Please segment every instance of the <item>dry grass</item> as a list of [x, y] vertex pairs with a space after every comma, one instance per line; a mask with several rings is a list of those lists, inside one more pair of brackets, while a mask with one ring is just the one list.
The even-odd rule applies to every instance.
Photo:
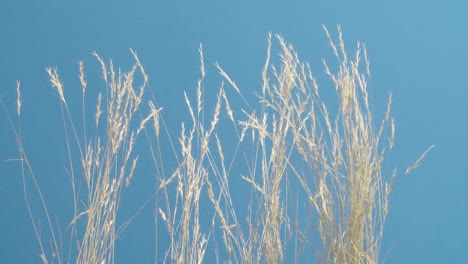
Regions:
[[[354, 60], [349, 60], [340, 31], [339, 44], [329, 41], [340, 63], [338, 73], [333, 75], [325, 63], [326, 72], [334, 82], [339, 98], [339, 107], [336, 117], [331, 118], [325, 102], [320, 98], [318, 86], [309, 66], [300, 61], [292, 46], [284, 41], [280, 36], [276, 36], [281, 48], [279, 68], [270, 62], [271, 38], [268, 47], [267, 59], [263, 73], [263, 85], [260, 97], [262, 105], [260, 114], [248, 113], [247, 120], [238, 122], [244, 129], [251, 130], [253, 143], [258, 148], [257, 155], [252, 160], [250, 175], [243, 177], [258, 194], [257, 214], [249, 214], [247, 235], [241, 228], [230, 229], [243, 225], [237, 221], [234, 207], [222, 212], [219, 200], [211, 198], [223, 226], [225, 244], [235, 263], [284, 263], [287, 240], [291, 235], [291, 216], [285, 214], [288, 206], [283, 194], [286, 175], [294, 175], [305, 192], [310, 204], [310, 220], [318, 215], [318, 222], [309, 224], [318, 228], [322, 245], [314, 247], [320, 249], [317, 259], [322, 263], [377, 263], [384, 222], [387, 211], [387, 201], [393, 176], [389, 177], [387, 183], [382, 174], [381, 165], [385, 150], [381, 145], [382, 134], [388, 123], [391, 131], [389, 141], [393, 146], [394, 126], [390, 114], [390, 101], [385, 118], [378, 131], [374, 131], [374, 120], [369, 107], [365, 77], [360, 72], [361, 49], [358, 47]], [[304, 240], [300, 241], [305, 245], [313, 244], [312, 237], [306, 234], [302, 227], [296, 227]], [[221, 188], [225, 204], [231, 205], [229, 189]], [[235, 85], [225, 72], [220, 71], [230, 84]], [[222, 178], [222, 185], [227, 187], [227, 176]], [[225, 215], [230, 215], [235, 223], [229, 223]], [[238, 255], [231, 253], [235, 247]], [[297, 162], [298, 155], [304, 162]], [[273, 74], [270, 81], [269, 70]]]
[[[158, 113], [153, 111], [148, 117], [141, 120], [139, 125], [134, 124], [135, 115], [139, 109], [147, 82], [147, 77], [135, 53], [134, 54], [136, 63], [128, 73], [116, 73], [111, 60], [108, 66], [98, 55], [94, 54], [101, 64], [103, 77], [106, 83], [106, 105], [102, 105], [102, 94], [99, 95], [95, 119], [96, 127], [103, 123], [105, 127], [105, 136], [97, 136], [92, 140], [85, 139], [84, 148], [80, 148], [82, 169], [88, 193], [86, 210], [75, 214], [72, 225], [81, 217], [86, 216], [86, 230], [80, 239], [79, 252], [76, 263], [114, 263], [114, 244], [119, 232], [116, 228], [116, 217], [122, 190], [132, 180], [138, 157], [132, 154], [134, 147], [135, 141], [148, 120]], [[49, 71], [52, 84], [57, 87], [65, 109], [69, 113], [67, 105], [60, 88], [56, 85], [57, 75]], [[138, 69], [143, 78], [143, 83], [138, 89], [134, 89], [134, 76]], [[80, 81], [82, 85], [83, 96], [86, 91], [86, 84], [82, 64], [80, 64]]]
[[[127, 73], [116, 72], [111, 60], [107, 65], [99, 55], [94, 54], [101, 65], [103, 78], [105, 82], [105, 95], [99, 94], [95, 119], [96, 136], [92, 139], [86, 138], [86, 128], [83, 124], [84, 137], [81, 141], [69, 110], [63, 86], [56, 69], [51, 67], [47, 69], [51, 83], [58, 93], [60, 100], [69, 161], [69, 167], [68, 171], [71, 177], [75, 210], [73, 219], [70, 224], [70, 235], [76, 239], [76, 243], [70, 245], [70, 251], [75, 250], [77, 257], [73, 262], [80, 263], [114, 263], [114, 247], [116, 239], [125, 226], [116, 229], [116, 217], [122, 191], [132, 179], [138, 158], [133, 152], [135, 141], [147, 122], [151, 119], [157, 120], [159, 109], [155, 109], [153, 104], [149, 115], [139, 121], [135, 117], [139, 109], [147, 82], [147, 77], [135, 53], [133, 53], [136, 63]], [[62, 252], [62, 234], [57, 235], [41, 191], [22, 145], [21, 132], [15, 130], [23, 168], [27, 169], [33, 180], [45, 211], [52, 242], [52, 253], [48, 254], [43, 246], [38, 223], [34, 220], [28, 203], [32, 222], [42, 249], [41, 258], [43, 263], [57, 263], [71, 262]], [[79, 179], [75, 175], [74, 164], [78, 161], [72, 154], [72, 139], [74, 139], [80, 155], [79, 160], [82, 174]], [[80, 73], [79, 77], [82, 88], [83, 98], [83, 117], [85, 114], [84, 101], [87, 84], [84, 75], [84, 64], [80, 62]], [[87, 197], [81, 197], [77, 189], [76, 184], [84, 179], [86, 186]], [[144, 82], [138, 89], [134, 89], [134, 76], [139, 71]], [[85, 219], [85, 227], [83, 232], [78, 232], [76, 226], [81, 217]], [[20, 91], [18, 82], [17, 114], [19, 118], [21, 106]], [[84, 202], [84, 210], [80, 210], [79, 201]], [[102, 135], [100, 135], [100, 126], [104, 126]], [[28, 201], [27, 192], [25, 187], [26, 202]], [[23, 169], [23, 178], [27, 174]]]
[[[376, 121], [370, 106], [366, 78], [370, 73], [365, 47], [358, 43], [357, 50], [351, 58], [346, 51], [340, 28], [336, 44], [325, 28], [332, 49], [338, 61], [338, 70], [332, 71], [324, 59], [325, 71], [333, 82], [338, 96], [336, 109], [329, 110], [333, 105], [321, 99], [317, 82], [308, 64], [301, 62], [293, 47], [280, 36], [275, 36], [280, 48], [279, 63], [275, 63], [276, 57], [271, 55], [272, 35], [268, 40], [266, 62], [262, 73], [263, 85], [259, 94], [260, 104], [258, 109], [233, 109], [221, 83], [211, 119], [205, 121], [204, 82], [206, 74], [202, 49], [200, 45], [201, 76], [197, 87], [195, 104], [184, 94], [191, 120], [189, 129], [183, 124], [177, 147], [166, 128], [159, 108], [152, 101], [148, 102], [149, 114], [144, 115], [139, 111], [149, 79], [136, 54], [134, 66], [126, 73], [116, 73], [112, 61], [106, 64], [102, 58], [94, 54], [101, 66], [106, 93], [99, 93], [94, 123], [97, 131], [103, 126], [104, 133], [90, 139], [86, 135], [87, 128], [83, 125], [83, 141], [79, 136], [68, 107], [63, 87], [56, 69], [47, 69], [52, 86], [56, 89], [61, 102], [72, 183], [75, 209], [71, 233], [77, 244], [70, 249], [77, 251], [76, 263], [114, 263], [114, 247], [116, 239], [125, 226], [116, 227], [116, 220], [122, 191], [132, 180], [139, 156], [133, 153], [136, 139], [145, 130], [160, 184], [156, 188], [162, 198], [155, 210], [167, 229], [168, 238], [158, 242], [169, 241], [164, 257], [164, 263], [203, 263], [209, 245], [213, 245], [219, 263], [278, 263], [303, 262], [313, 257], [320, 263], [378, 263], [385, 219], [388, 213], [388, 200], [394, 175], [385, 175], [382, 166], [386, 151], [392, 147], [395, 133], [394, 121], [390, 114], [391, 95], [383, 121]], [[53, 242], [53, 254], [48, 254], [42, 244], [39, 227], [30, 214], [42, 251], [42, 262], [70, 262], [63, 255], [44, 200], [23, 148], [20, 129], [15, 132], [23, 167], [23, 178], [28, 173], [32, 176], [46, 215]], [[234, 166], [249, 168], [241, 177], [252, 187], [248, 191], [250, 198], [245, 221], [234, 203], [238, 190], [232, 190], [230, 183], [232, 177], [239, 177], [239, 171]], [[219, 122], [224, 115], [232, 122], [232, 134], [237, 137], [234, 153], [224, 154], [223, 147], [226, 143], [218, 136]], [[85, 208], [81, 209], [77, 202], [83, 198], [77, 188], [71, 139], [76, 143], [80, 156], [82, 176], [86, 184]], [[167, 175], [161, 148], [161, 127], [163, 127], [179, 166]], [[205, 192], [212, 206], [211, 229], [202, 230], [200, 211], [200, 198]], [[299, 215], [293, 213], [301, 210], [299, 204], [294, 205], [286, 198], [296, 191], [306, 198], [306, 210]], [[85, 96], [87, 85], [82, 62], [79, 68], [83, 99], [83, 124], [89, 123], [85, 119]], [[215, 64], [221, 75], [246, 103], [242, 91], [219, 65]], [[135, 90], [134, 77], [138, 72], [142, 78], [142, 85]], [[81, 219], [85, 219], [86, 226], [83, 232], [78, 231], [76, 224]], [[20, 88], [18, 83], [17, 115], [21, 112]], [[153, 134], [144, 129], [150, 120], [153, 124]], [[407, 172], [419, 165], [426, 152]], [[222, 244], [216, 242], [221, 238]]]

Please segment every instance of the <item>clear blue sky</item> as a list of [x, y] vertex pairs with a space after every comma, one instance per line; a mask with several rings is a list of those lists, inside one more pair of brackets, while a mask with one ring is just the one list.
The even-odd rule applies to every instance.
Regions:
[[[0, 96], [13, 114], [16, 81], [21, 80], [24, 107], [22, 121], [23, 140], [49, 205], [65, 231], [71, 213], [62, 197], [71, 197], [64, 155], [63, 134], [58, 97], [50, 86], [44, 68], [57, 65], [69, 96], [80, 102], [77, 61], [84, 60], [89, 78], [99, 78], [98, 65], [90, 53], [96, 51], [105, 58], [111, 58], [126, 70], [133, 62], [129, 48], [136, 50], [149, 76], [152, 89], [170, 122], [169, 126], [178, 132], [184, 90], [194, 91], [199, 74], [198, 45], [203, 42], [208, 73], [216, 84], [219, 79], [212, 64], [217, 60], [245, 92], [252, 95], [258, 87], [269, 32], [278, 33], [294, 45], [302, 60], [307, 60], [324, 83], [320, 58], [332, 59], [332, 53], [321, 25], [326, 25], [334, 34], [337, 23], [342, 26], [348, 50], [352, 51], [357, 40], [365, 42], [371, 62], [370, 86], [376, 111], [383, 111], [388, 93], [393, 92], [393, 111], [397, 127], [396, 145], [387, 163], [391, 168], [397, 167], [401, 172], [432, 144], [438, 145], [412, 174], [397, 178], [390, 200], [390, 213], [387, 219], [381, 256], [388, 254], [387, 263], [468, 263], [468, 228], [467, 188], [468, 184], [468, 87], [466, 80], [468, 73], [468, 2], [452, 0], [402, 1], [341, 0], [291, 1], [221, 1], [217, 0], [185, 1], [113, 1], [5, 0], [0, 2], [0, 48], [2, 55], [0, 62]], [[18, 158], [16, 145], [3, 111], [0, 115], [0, 200], [2, 204], [0, 254], [3, 263], [39, 263], [39, 248], [27, 213], [18, 163], [6, 160]], [[154, 259], [152, 208], [146, 208], [118, 241], [117, 263], [152, 263]], [[128, 189], [124, 207], [133, 202], [140, 206], [152, 191], [138, 195], [146, 182], [135, 179], [135, 184]], [[122, 212], [123, 218], [135, 211]], [[40, 210], [36, 210], [36, 218], [41, 219]], [[38, 202], [31, 205], [40, 208]]]

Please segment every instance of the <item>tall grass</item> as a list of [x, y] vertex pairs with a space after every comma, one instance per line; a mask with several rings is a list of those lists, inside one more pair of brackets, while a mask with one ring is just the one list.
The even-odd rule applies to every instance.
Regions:
[[[51, 84], [56, 90], [59, 96], [64, 124], [64, 131], [68, 153], [69, 165], [68, 173], [70, 174], [73, 192], [74, 210], [74, 217], [70, 223], [70, 237], [76, 239], [76, 243], [70, 244], [70, 254], [76, 254], [76, 259], [72, 262], [81, 263], [114, 263], [114, 246], [120, 231], [116, 227], [116, 218], [122, 191], [130, 182], [134, 174], [138, 158], [133, 152], [136, 139], [147, 123], [151, 118], [157, 123], [158, 110], [150, 102], [151, 110], [150, 114], [140, 120], [135, 120], [135, 116], [138, 112], [147, 83], [148, 79], [135, 53], [133, 53], [136, 62], [129, 72], [123, 73], [115, 71], [112, 61], [106, 64], [102, 58], [94, 54], [101, 65], [103, 78], [105, 82], [104, 96], [101, 91], [98, 97], [94, 123], [97, 135], [92, 139], [86, 138], [86, 122], [83, 123], [84, 136], [80, 138], [69, 109], [63, 86], [56, 69], [51, 67], [47, 69]], [[34, 182], [45, 212], [53, 243], [52, 251], [49, 255], [44, 248], [38, 226], [34, 219], [28, 204], [32, 222], [42, 250], [41, 256], [43, 263], [57, 262], [62, 263], [72, 261], [62, 254], [62, 234], [57, 234], [56, 228], [53, 227], [51, 218], [34, 173], [30, 165], [21, 140], [20, 131], [15, 131], [23, 167], [26, 167]], [[80, 62], [80, 73], [79, 77], [82, 89], [83, 99], [83, 107], [87, 84], [84, 75], [84, 64]], [[138, 89], [134, 89], [134, 77], [138, 70], [143, 78], [143, 83]], [[77, 183], [84, 180], [86, 187], [86, 196], [82, 198], [81, 191], [77, 190]], [[76, 178], [74, 165], [77, 161], [81, 162], [80, 177]], [[77, 231], [77, 220], [85, 219], [84, 231]], [[17, 113], [20, 117], [21, 105], [20, 92], [18, 83]], [[71, 149], [73, 145], [77, 145], [77, 152]], [[79, 153], [78, 160], [71, 153]], [[25, 196], [28, 203], [27, 191], [25, 186]], [[80, 207], [79, 202], [84, 203], [84, 209]], [[23, 169], [23, 178], [27, 174]], [[76, 144], [72, 144], [73, 139]]]
[[[49, 254], [43, 245], [38, 225], [30, 214], [42, 251], [42, 262], [115, 263], [114, 248], [116, 239], [126, 226], [116, 226], [117, 214], [123, 189], [129, 185], [137, 165], [138, 155], [134, 147], [139, 134], [145, 133], [158, 179], [157, 223], [163, 222], [168, 236], [158, 235], [158, 243], [167, 243], [167, 251], [158, 253], [164, 263], [203, 263], [207, 252], [212, 252], [220, 263], [299, 263], [305, 262], [332, 263], [378, 263], [391, 186], [396, 173], [387, 176], [382, 164], [387, 150], [392, 149], [396, 126], [390, 113], [391, 95], [388, 102], [385, 115], [381, 121], [376, 120], [370, 104], [366, 78], [371, 74], [365, 47], [359, 43], [353, 56], [348, 55], [340, 28], [337, 43], [325, 28], [333, 52], [337, 60], [337, 69], [333, 70], [323, 61], [325, 71], [334, 85], [338, 102], [325, 102], [320, 95], [321, 90], [309, 64], [302, 62], [292, 46], [280, 36], [274, 36], [280, 50], [278, 57], [272, 55], [273, 37], [269, 36], [265, 63], [262, 73], [263, 84], [258, 93], [259, 105], [233, 109], [224, 82], [220, 86], [213, 111], [205, 110], [204, 91], [206, 73], [203, 52], [200, 45], [201, 76], [197, 86], [195, 104], [184, 94], [190, 118], [189, 125], [182, 124], [178, 144], [172, 143], [172, 132], [168, 131], [161, 112], [154, 99], [145, 103], [144, 94], [148, 84], [148, 78], [140, 61], [132, 50], [136, 64], [126, 73], [116, 72], [113, 64], [94, 54], [100, 64], [105, 86], [104, 93], [99, 93], [94, 123], [97, 135], [91, 139], [86, 136], [85, 97], [87, 86], [82, 62], [79, 68], [83, 99], [83, 133], [81, 137], [69, 109], [63, 87], [56, 69], [47, 69], [51, 83], [59, 95], [64, 125], [75, 208], [70, 230], [71, 236], [76, 242], [70, 245], [69, 252], [76, 252], [76, 259], [64, 256], [58, 237], [22, 143], [20, 130], [15, 130], [23, 168], [23, 177], [29, 172], [42, 200], [53, 242], [53, 254]], [[225, 153], [223, 146], [233, 143], [220, 136], [226, 128], [218, 122], [226, 116], [232, 125], [230, 133], [235, 139], [233, 153]], [[228, 86], [246, 103], [242, 90], [219, 65], [215, 64]], [[250, 195], [246, 212], [240, 212], [236, 200], [239, 192]], [[82, 175], [75, 175], [72, 139], [77, 145]], [[240, 177], [251, 187], [246, 190], [232, 189], [232, 177]], [[75, 185], [82, 178], [87, 185], [84, 207], [79, 205], [82, 193]], [[170, 173], [164, 165], [168, 154], [173, 155], [178, 165]], [[211, 201], [212, 215], [200, 215], [200, 202]], [[170, 142], [172, 153], [162, 153], [161, 141]], [[17, 113], [20, 117], [21, 101], [18, 83]], [[135, 76], [139, 72], [142, 85], [135, 89]], [[83, 230], [77, 227], [77, 222], [84, 219], [86, 223]], [[211, 228], [206, 228], [200, 221], [211, 222]], [[427, 152], [407, 171], [416, 167]], [[152, 131], [144, 128], [152, 122]], [[142, 104], [148, 110], [140, 111]], [[204, 193], [209, 198], [201, 200]]]

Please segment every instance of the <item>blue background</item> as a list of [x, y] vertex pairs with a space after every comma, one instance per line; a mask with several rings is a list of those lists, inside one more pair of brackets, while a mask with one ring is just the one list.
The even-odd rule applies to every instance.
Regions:
[[[398, 177], [393, 188], [381, 254], [383, 259], [387, 254], [386, 263], [468, 263], [468, 228], [467, 188], [468, 184], [468, 89], [466, 79], [468, 75], [468, 1], [369, 1], [360, 0], [298, 1], [99, 1], [5, 0], [0, 2], [0, 94], [10, 113], [14, 112], [16, 80], [20, 80], [24, 107], [21, 121], [23, 142], [55, 221], [65, 232], [72, 215], [70, 182], [65, 170], [67, 163], [62, 121], [58, 96], [49, 84], [45, 67], [58, 66], [68, 100], [76, 102], [75, 114], [80, 115], [81, 90], [78, 79], [78, 60], [84, 60], [91, 91], [99, 85], [99, 65], [90, 53], [94, 50], [105, 58], [111, 58], [125, 70], [131, 66], [132, 58], [129, 47], [137, 52], [149, 76], [152, 91], [164, 109], [164, 114], [174, 138], [179, 135], [180, 121], [189, 119], [182, 109], [184, 89], [194, 96], [199, 73], [198, 44], [203, 43], [208, 74], [213, 84], [207, 94], [214, 94], [220, 79], [213, 64], [217, 60], [248, 96], [260, 88], [261, 71], [264, 62], [268, 31], [280, 34], [296, 48], [302, 60], [309, 61], [318, 77], [322, 93], [333, 95], [334, 89], [322, 72], [321, 58], [334, 59], [321, 24], [326, 25], [336, 37], [336, 24], [341, 24], [348, 50], [353, 51], [357, 40], [365, 42], [371, 62], [371, 78], [369, 82], [374, 108], [382, 114], [389, 91], [393, 93], [393, 110], [397, 128], [396, 145], [385, 164], [402, 172], [432, 144], [437, 144], [419, 168], [409, 175]], [[0, 200], [2, 207], [0, 219], [1, 234], [0, 258], [3, 263], [39, 263], [40, 252], [25, 204], [19, 162], [11, 160], [19, 158], [14, 138], [5, 114], [0, 113]], [[116, 247], [116, 263], [151, 263], [155, 261], [153, 207], [147, 205], [123, 234]], [[151, 196], [155, 182], [154, 176], [137, 176], [125, 195], [120, 217], [127, 219]], [[32, 206], [36, 220], [41, 219], [42, 228], [46, 229], [42, 212], [33, 189], [30, 185]], [[91, 98], [90, 108], [96, 103]]]

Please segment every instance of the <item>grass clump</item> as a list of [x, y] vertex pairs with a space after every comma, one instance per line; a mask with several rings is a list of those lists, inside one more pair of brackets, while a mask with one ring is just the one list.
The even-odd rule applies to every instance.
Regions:
[[[269, 35], [266, 60], [262, 73], [262, 86], [258, 96], [260, 102], [259, 106], [233, 109], [222, 82], [220, 86], [211, 119], [205, 119], [204, 85], [206, 72], [202, 49], [200, 45], [201, 76], [196, 91], [196, 104], [192, 104], [188, 95], [184, 94], [192, 126], [182, 125], [177, 148], [172, 142], [172, 137], [154, 100], [148, 100], [149, 114], [144, 115], [140, 110], [149, 78], [133, 50], [135, 65], [126, 73], [116, 73], [112, 61], [106, 64], [102, 58], [94, 54], [100, 64], [105, 85], [105, 93], [99, 93], [94, 123], [95, 129], [104, 131], [91, 139], [87, 138], [85, 125], [81, 141], [70, 113], [63, 88], [55, 69], [47, 69], [51, 83], [59, 95], [63, 117], [70, 125], [64, 125], [67, 143], [75, 209], [71, 227], [71, 235], [76, 241], [70, 251], [77, 251], [76, 263], [115, 263], [114, 248], [116, 239], [128, 223], [120, 227], [115, 226], [122, 191], [132, 180], [138, 159], [134, 146], [137, 138], [144, 131], [148, 141], [159, 183], [155, 188], [159, 194], [155, 212], [167, 229], [167, 239], [157, 238], [158, 243], [167, 241], [168, 246], [162, 261], [166, 263], [203, 263], [211, 246], [218, 263], [294, 263], [310, 262], [343, 264], [360, 263], [378, 263], [385, 219], [388, 213], [388, 199], [396, 172], [386, 176], [382, 167], [386, 151], [392, 148], [395, 134], [395, 125], [390, 113], [391, 95], [383, 121], [376, 121], [370, 105], [366, 78], [370, 75], [369, 64], [365, 48], [360, 42], [352, 58], [347, 53], [340, 28], [336, 44], [325, 27], [331, 47], [338, 62], [336, 72], [323, 60], [325, 71], [334, 84], [338, 99], [335, 107], [321, 98], [319, 86], [309, 64], [302, 62], [292, 46], [280, 36], [275, 36], [280, 49], [278, 60], [271, 53], [273, 42]], [[46, 213], [52, 237], [55, 259], [60, 263], [66, 262], [50, 219], [47, 207], [23, 149], [20, 133], [15, 132], [23, 163], [32, 176]], [[87, 191], [83, 209], [78, 204], [81, 192], [77, 190], [70, 139], [75, 138], [80, 156], [81, 170]], [[246, 212], [240, 212], [235, 202], [238, 191], [231, 188], [232, 177], [240, 176], [250, 187], [247, 192], [250, 197]], [[169, 174], [164, 166], [166, 153], [161, 153], [163, 140], [170, 143], [177, 165]], [[231, 123], [233, 139], [227, 142], [221, 135], [219, 122], [225, 115]], [[244, 101], [243, 92], [219, 65], [215, 65], [224, 79]], [[86, 124], [84, 101], [87, 86], [82, 62], [80, 64], [80, 80], [83, 97], [83, 124]], [[45, 264], [50, 262], [42, 243], [36, 222], [32, 220], [42, 251], [42, 259]], [[200, 215], [200, 204], [203, 200], [211, 203], [211, 215]], [[135, 90], [134, 78], [137, 73], [141, 74], [142, 84]], [[224, 153], [225, 144], [234, 144], [234, 153]], [[86, 219], [83, 231], [76, 226], [79, 219]], [[18, 84], [17, 112], [20, 116], [21, 103]], [[204, 228], [200, 221], [211, 220], [211, 229]], [[154, 133], [144, 129], [148, 122], [153, 122]], [[164, 127], [167, 138], [163, 139], [159, 128]], [[416, 167], [427, 152], [408, 171]], [[207, 199], [200, 199], [205, 192]]]
[[[94, 123], [97, 136], [91, 139], [86, 137], [86, 119], [83, 123], [83, 137], [81, 138], [72, 118], [65, 95], [63, 85], [55, 68], [47, 68], [51, 84], [56, 90], [59, 96], [62, 114], [64, 118], [64, 130], [68, 152], [69, 166], [68, 172], [71, 178], [74, 206], [74, 217], [70, 223], [70, 236], [77, 241], [70, 244], [70, 254], [76, 254], [76, 259], [72, 262], [81, 263], [114, 263], [114, 248], [116, 239], [121, 231], [116, 228], [116, 221], [117, 213], [123, 188], [128, 186], [134, 174], [138, 159], [138, 155], [133, 154], [136, 139], [150, 119], [154, 119], [156, 123], [159, 109], [155, 109], [153, 104], [150, 114], [138, 121], [135, 117], [138, 113], [147, 84], [148, 78], [135, 52], [135, 64], [127, 73], [116, 72], [111, 60], [107, 65], [101, 57], [94, 53], [101, 66], [103, 78], [105, 82], [105, 94], [99, 93]], [[15, 130], [22, 163], [31, 175], [41, 199], [52, 237], [52, 254], [47, 254], [42, 243], [37, 223], [33, 219], [31, 211], [31, 218], [42, 250], [41, 257], [43, 263], [56, 262], [60, 263], [71, 262], [62, 252], [62, 238], [59, 240], [41, 191], [22, 145], [20, 131]], [[82, 89], [83, 99], [83, 118], [85, 114], [84, 101], [87, 85], [84, 75], [84, 64], [80, 62], [80, 73], [79, 77]], [[79, 153], [79, 160], [81, 164], [81, 174], [78, 179], [75, 175], [74, 163], [78, 160], [71, 153]], [[135, 90], [134, 77], [139, 72], [142, 76], [143, 84]], [[77, 184], [84, 179], [86, 189], [86, 197], [81, 196], [82, 192], [77, 189]], [[20, 116], [21, 102], [18, 84], [17, 114]], [[77, 227], [78, 220], [84, 218], [85, 222], [83, 231]], [[72, 149], [72, 142], [73, 138], [78, 148], [77, 152]], [[84, 209], [79, 205], [78, 201], [84, 204]], [[27, 174], [23, 168], [23, 178]], [[27, 192], [25, 188], [26, 201], [28, 201]]]

